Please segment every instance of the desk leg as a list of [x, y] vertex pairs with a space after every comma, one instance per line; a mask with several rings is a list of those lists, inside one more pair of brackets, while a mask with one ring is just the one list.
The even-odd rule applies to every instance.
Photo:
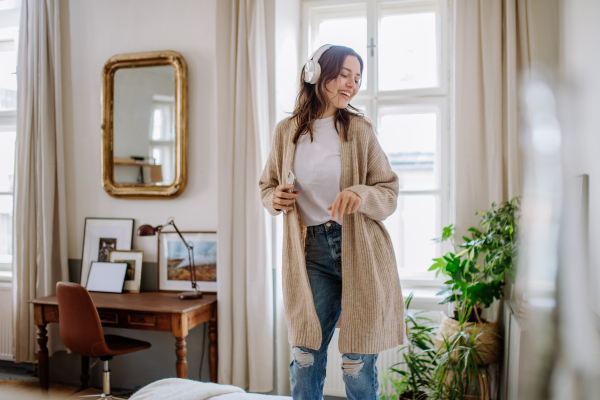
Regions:
[[176, 337], [176, 354], [177, 358], [176, 367], [177, 377], [179, 378], [188, 379], [187, 364], [186, 355], [187, 353], [185, 337]]
[[81, 356], [81, 369], [82, 373], [80, 377], [81, 385], [81, 390], [87, 389], [88, 388], [89, 376], [89, 357], [85, 356]]
[[38, 336], [37, 340], [39, 347], [37, 354], [38, 360], [38, 364], [40, 384], [42, 391], [48, 391], [49, 385], [49, 361], [47, 343], [48, 341], [46, 325], [44, 322], [43, 324], [37, 325], [38, 329]]
[[209, 323], [209, 363], [210, 377], [210, 381], [217, 384], [218, 359], [217, 334], [217, 321], [212, 319]]

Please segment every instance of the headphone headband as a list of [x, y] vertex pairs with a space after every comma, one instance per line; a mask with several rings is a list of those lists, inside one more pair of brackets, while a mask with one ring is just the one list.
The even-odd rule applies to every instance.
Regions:
[[317, 49], [311, 58], [314, 62], [318, 62], [323, 53], [333, 46], [334, 45], [328, 44], [326, 44]]

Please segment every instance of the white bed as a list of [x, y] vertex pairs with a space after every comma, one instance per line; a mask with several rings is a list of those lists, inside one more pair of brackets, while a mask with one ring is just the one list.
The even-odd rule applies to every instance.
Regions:
[[290, 400], [292, 397], [284, 396], [276, 396], [247, 393], [242, 389], [237, 386], [195, 381], [176, 378], [169, 378], [156, 381], [147, 385], [139, 390], [130, 397], [130, 400], [205, 400], [209, 399], [214, 400]]
[[232, 394], [226, 394], [217, 396], [210, 398], [216, 400], [285, 400], [289, 400], [293, 397], [284, 396], [264, 395], [252, 393], [234, 393]]

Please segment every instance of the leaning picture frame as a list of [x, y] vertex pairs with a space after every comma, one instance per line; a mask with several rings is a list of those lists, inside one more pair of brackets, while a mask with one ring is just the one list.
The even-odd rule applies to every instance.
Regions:
[[108, 262], [108, 250], [131, 250], [133, 238], [134, 218], [103, 218], [85, 217], [83, 242], [80, 284], [85, 287], [87, 283], [91, 262], [93, 261]]
[[124, 262], [120, 263], [104, 262], [92, 261], [90, 266], [89, 275], [86, 284], [86, 289], [91, 292], [122, 293], [128, 264]]
[[128, 264], [123, 289], [124, 292], [135, 293], [140, 293], [141, 281], [141, 275], [143, 259], [143, 250], [109, 250], [108, 255], [108, 261], [110, 262], [119, 263], [124, 262]]
[[[158, 285], [160, 291], [180, 291], [191, 290], [191, 286], [188, 251], [184, 243], [176, 232], [159, 232], [158, 237]], [[217, 265], [216, 261], [217, 247], [217, 232], [181, 232], [186, 242], [193, 242], [194, 248], [195, 272], [198, 290], [204, 292], [217, 292]]]

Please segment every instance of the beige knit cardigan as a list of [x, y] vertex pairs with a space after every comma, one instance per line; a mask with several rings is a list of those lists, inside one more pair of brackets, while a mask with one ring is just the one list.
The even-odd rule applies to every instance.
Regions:
[[[359, 116], [353, 116], [350, 122], [347, 142], [340, 138], [342, 171], [341, 176], [342, 190], [352, 190], [363, 200], [356, 213], [343, 215], [342, 226], [342, 310], [340, 318], [339, 349], [340, 353], [374, 354], [403, 344], [405, 336], [404, 305], [394, 252], [390, 237], [382, 221], [393, 213], [396, 209], [399, 184], [397, 175], [392, 171], [386, 155], [381, 148], [371, 121]], [[290, 345], [319, 350], [322, 340], [320, 323], [316, 313], [306, 269], [304, 242], [306, 227], [302, 225], [295, 205], [284, 217], [282, 277], [284, 305]], [[297, 123], [288, 117], [277, 124], [268, 160], [259, 181], [261, 202], [271, 215], [282, 213], [272, 207], [272, 195], [277, 186], [283, 183], [293, 165], [295, 146], [292, 141]]]

